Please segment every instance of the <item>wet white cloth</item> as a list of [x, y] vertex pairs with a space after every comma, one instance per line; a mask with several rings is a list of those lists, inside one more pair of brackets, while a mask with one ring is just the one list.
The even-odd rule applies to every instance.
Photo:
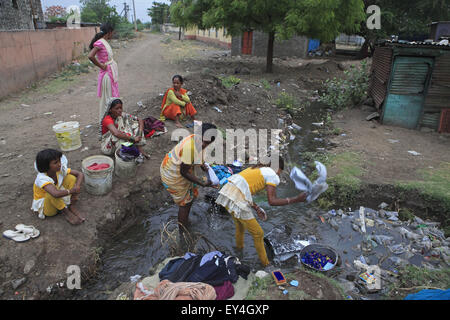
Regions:
[[295, 167], [291, 170], [290, 177], [294, 183], [296, 188], [301, 191], [306, 192], [308, 195], [306, 199], [306, 203], [310, 203], [315, 200], [324, 192], [328, 189], [328, 185], [326, 182], [327, 172], [326, 167], [321, 163], [315, 160], [316, 169], [318, 172], [319, 177], [313, 184], [309, 179], [299, 168]]
[[212, 184], [212, 186], [215, 186], [220, 184], [220, 182], [218, 178], [214, 171], [210, 166], [208, 163], [204, 163], [208, 170], [209, 181], [210, 180]]

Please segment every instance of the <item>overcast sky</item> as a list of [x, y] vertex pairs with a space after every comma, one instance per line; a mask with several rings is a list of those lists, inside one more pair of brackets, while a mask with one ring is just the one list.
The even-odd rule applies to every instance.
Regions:
[[[147, 14], [147, 8], [150, 8], [152, 6], [153, 0], [134, 0], [135, 4], [136, 14], [137, 19], [139, 19], [143, 22], [150, 22], [150, 18]], [[55, 5], [60, 5], [64, 7], [67, 7], [71, 5], [80, 5], [80, 2], [77, 0], [41, 0], [42, 6], [43, 11], [45, 12], [46, 8]], [[109, 4], [116, 7], [116, 11], [120, 14], [124, 7], [125, 1], [129, 6], [130, 8], [129, 17], [130, 20], [133, 13], [133, 0], [110, 0]], [[164, 2], [170, 4], [170, 0], [157, 0], [157, 2]]]

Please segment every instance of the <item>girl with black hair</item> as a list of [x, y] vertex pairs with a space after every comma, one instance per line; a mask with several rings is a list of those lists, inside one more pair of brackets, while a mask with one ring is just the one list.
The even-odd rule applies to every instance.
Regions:
[[228, 182], [219, 192], [216, 202], [225, 208], [231, 215], [234, 221], [236, 229], [235, 237], [237, 250], [242, 250], [244, 246], [244, 234], [245, 230], [249, 231], [253, 238], [256, 251], [263, 266], [269, 265], [269, 261], [267, 255], [264, 245], [264, 232], [255, 218], [253, 211], [254, 210], [260, 219], [264, 221], [267, 219], [266, 213], [253, 201], [252, 196], [262, 190], [266, 189], [269, 206], [282, 206], [306, 201], [307, 193], [301, 193], [292, 198], [278, 198], [276, 194], [276, 188], [280, 182], [279, 177], [284, 169], [284, 160], [280, 157], [275, 159], [278, 163], [272, 160], [270, 165], [259, 164], [246, 169], [228, 178]]
[[[187, 94], [187, 90], [182, 87], [184, 81], [181, 75], [175, 75], [172, 79], [173, 87], [168, 89], [164, 95], [161, 110], [160, 120], [164, 122], [167, 118], [175, 121], [175, 125], [178, 127], [184, 127], [179, 120], [183, 120], [187, 116], [189, 116], [193, 122], [196, 118], [194, 117], [197, 112], [192, 104], [188, 95]], [[193, 123], [190, 124], [185, 127], [192, 127]]]
[[77, 210], [74, 205], [78, 199], [84, 177], [83, 173], [67, 167], [67, 159], [60, 151], [52, 149], [46, 149], [39, 152], [36, 157], [35, 165], [35, 169], [38, 173], [33, 186], [33, 191], [34, 197], [31, 209], [39, 214], [39, 218], [43, 219], [47, 216], [53, 216], [58, 213], [62, 213], [68, 222], [75, 225], [84, 222], [86, 218], [85, 215]]
[[113, 35], [114, 29], [112, 25], [107, 23], [100, 26], [100, 32], [95, 35], [91, 42], [90, 47], [91, 50], [88, 57], [99, 69], [97, 92], [98, 97], [100, 97], [99, 112], [99, 120], [101, 125], [102, 117], [105, 112], [107, 100], [112, 97], [120, 97], [118, 85], [118, 67], [113, 58], [113, 52], [111, 47], [107, 41], [111, 39]]

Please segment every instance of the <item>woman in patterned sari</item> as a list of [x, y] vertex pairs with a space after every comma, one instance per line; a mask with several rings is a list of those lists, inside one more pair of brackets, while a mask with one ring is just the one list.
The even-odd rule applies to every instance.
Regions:
[[188, 225], [188, 217], [193, 201], [198, 195], [197, 185], [204, 187], [211, 186], [211, 181], [203, 181], [194, 175], [194, 166], [199, 166], [206, 172], [206, 168], [203, 164], [203, 151], [208, 145], [214, 141], [217, 129], [215, 125], [207, 123], [202, 123], [202, 136], [193, 134], [185, 138], [174, 147], [165, 157], [160, 168], [161, 179], [164, 186], [171, 195], [174, 201], [179, 207], [178, 218], [178, 222], [185, 227]]
[[102, 124], [101, 128], [102, 132], [101, 149], [105, 155], [113, 155], [116, 149], [120, 147], [123, 142], [130, 142], [136, 145], [142, 155], [148, 159], [150, 157], [142, 150], [142, 146], [146, 144], [146, 141], [144, 135], [144, 125], [143, 120], [127, 113], [123, 112], [123, 105], [121, 100], [117, 98], [110, 98], [107, 105], [106, 110], [101, 122]]

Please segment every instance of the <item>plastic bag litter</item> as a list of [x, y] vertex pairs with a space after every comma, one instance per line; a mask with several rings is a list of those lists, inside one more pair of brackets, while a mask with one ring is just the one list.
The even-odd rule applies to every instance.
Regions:
[[406, 252], [406, 248], [402, 245], [404, 244], [397, 244], [388, 247], [391, 252], [398, 255]]
[[274, 261], [285, 261], [294, 256], [295, 255], [299, 256], [301, 250], [308, 245], [315, 242], [315, 237], [311, 237], [311, 236], [306, 239], [300, 235], [291, 235], [291, 230], [286, 226], [282, 226], [273, 229], [268, 233], [264, 239], [265, 243], [274, 256]]
[[294, 183], [296, 188], [301, 191], [308, 193], [306, 201], [308, 203], [310, 203], [317, 199], [320, 195], [328, 189], [328, 185], [326, 182], [327, 172], [326, 167], [321, 163], [315, 160], [316, 169], [318, 172], [319, 177], [317, 179], [313, 184], [299, 168], [295, 167], [291, 170], [290, 177]]
[[370, 235], [370, 240], [374, 240], [377, 244], [381, 245], [385, 245], [390, 244], [390, 242], [395, 238], [391, 236], [381, 235]]

